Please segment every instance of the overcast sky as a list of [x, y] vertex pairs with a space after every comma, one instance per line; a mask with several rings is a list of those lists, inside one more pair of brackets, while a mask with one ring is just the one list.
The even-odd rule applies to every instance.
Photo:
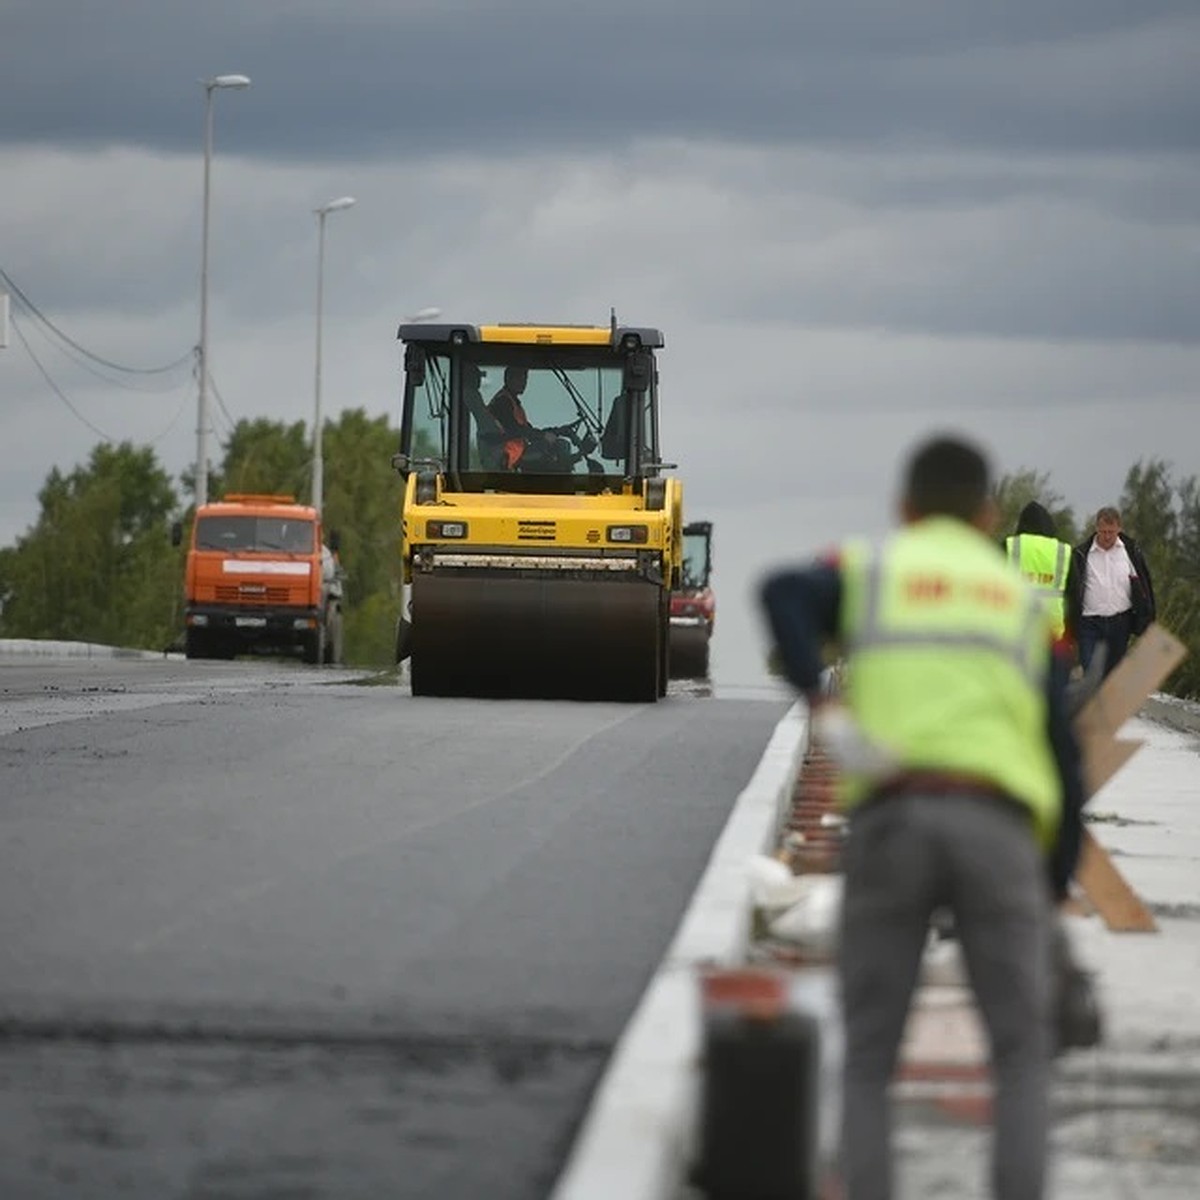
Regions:
[[[211, 415], [217, 439], [241, 416], [312, 421], [317, 205], [350, 193], [358, 205], [327, 218], [323, 398], [328, 417], [347, 407], [398, 415], [397, 323], [429, 304], [455, 319], [606, 322], [612, 305], [623, 322], [662, 327], [663, 447], [684, 480], [688, 516], [714, 520], [718, 595], [717, 682], [736, 684], [762, 676], [762, 633], [752, 594], [764, 568], [806, 555], [848, 534], [888, 528], [900, 457], [932, 430], [963, 431], [992, 449], [998, 470], [1039, 469], [1081, 514], [1116, 499], [1129, 465], [1160, 457], [1181, 477], [1200, 473], [1200, 17], [1194, 0], [842, 0], [748, 0], [739, 6], [692, 0], [574, 6], [559, 0], [254, 0], [5, 1], [0, 16], [0, 264], [49, 319], [84, 347], [121, 365], [153, 367], [185, 357], [198, 339], [204, 89], [198, 80], [233, 71], [253, 77], [250, 90], [216, 93], [210, 273], [210, 366], [221, 400]], [[185, 367], [116, 387], [63, 356], [16, 303], [8, 348], [0, 351], [0, 545], [12, 544], [38, 517], [37, 493], [49, 471], [82, 463], [101, 436], [151, 444], [174, 476], [195, 460], [196, 389]]]

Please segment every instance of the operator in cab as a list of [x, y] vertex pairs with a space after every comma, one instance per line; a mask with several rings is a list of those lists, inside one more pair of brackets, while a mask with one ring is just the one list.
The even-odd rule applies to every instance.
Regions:
[[556, 433], [533, 426], [526, 413], [521, 398], [528, 384], [528, 370], [516, 365], [505, 368], [503, 385], [490, 400], [487, 407], [504, 432], [503, 465], [506, 469], [533, 472], [562, 472], [571, 470], [572, 457], [568, 442]]

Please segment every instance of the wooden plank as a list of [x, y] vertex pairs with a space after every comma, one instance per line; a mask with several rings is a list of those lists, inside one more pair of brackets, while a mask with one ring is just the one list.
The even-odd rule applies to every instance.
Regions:
[[[1163, 627], [1155, 623], [1142, 634], [1116, 668], [1108, 675], [1074, 720], [1080, 746], [1086, 795], [1089, 800], [1129, 761], [1143, 743], [1115, 737], [1123, 725], [1138, 712], [1146, 698], [1162, 683], [1188, 652], [1181, 642]], [[1157, 932], [1157, 925], [1148, 909], [1087, 828], [1075, 879], [1111, 931], [1132, 932]]]
[[1076, 880], [1104, 920], [1108, 929], [1115, 932], [1158, 932], [1158, 927], [1152, 914], [1114, 865], [1109, 855], [1087, 829], [1084, 829], [1081, 858], [1076, 873]]
[[1092, 798], [1145, 743], [1139, 740], [1090, 737], [1085, 740], [1081, 748], [1083, 779], [1086, 797]]
[[1152, 625], [1135, 642], [1129, 651], [1086, 704], [1076, 719], [1076, 728], [1081, 738], [1113, 736], [1129, 718], [1137, 713], [1145, 699], [1159, 686], [1186, 655], [1186, 648], [1174, 635], [1157, 623]]

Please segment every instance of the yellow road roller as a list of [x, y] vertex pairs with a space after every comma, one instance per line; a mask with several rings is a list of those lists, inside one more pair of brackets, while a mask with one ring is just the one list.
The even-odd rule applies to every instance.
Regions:
[[652, 702], [666, 693], [669, 670], [669, 598], [682, 566], [682, 485], [660, 457], [657, 362], [664, 340], [658, 329], [619, 326], [614, 319], [608, 326], [403, 324], [398, 334], [405, 351], [400, 447], [392, 462], [405, 479], [402, 519], [403, 601], [396, 642], [397, 662], [409, 658], [413, 695], [511, 697]]

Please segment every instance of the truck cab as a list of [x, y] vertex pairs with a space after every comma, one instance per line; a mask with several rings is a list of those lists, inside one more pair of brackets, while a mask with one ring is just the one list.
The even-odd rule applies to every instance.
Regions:
[[[326, 542], [319, 513], [311, 506], [298, 504], [288, 495], [237, 493], [201, 506], [195, 514], [185, 569], [185, 654], [190, 658], [229, 658], [246, 651], [298, 652], [307, 664], [340, 663], [343, 656], [342, 620], [343, 576], [337, 557], [337, 538], [332, 533]], [[182, 527], [172, 530], [175, 544], [182, 542]]]

